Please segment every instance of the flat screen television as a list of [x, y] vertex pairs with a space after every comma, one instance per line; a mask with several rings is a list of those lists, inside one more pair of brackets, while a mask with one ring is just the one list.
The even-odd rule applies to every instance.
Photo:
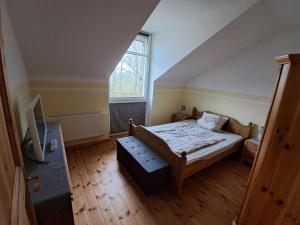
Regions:
[[35, 158], [38, 161], [44, 162], [44, 156], [46, 145], [47, 128], [43, 110], [41, 99], [39, 95], [38, 95], [33, 98], [33, 99], [28, 108], [27, 113], [28, 123], [29, 129], [29, 133], [32, 140]]

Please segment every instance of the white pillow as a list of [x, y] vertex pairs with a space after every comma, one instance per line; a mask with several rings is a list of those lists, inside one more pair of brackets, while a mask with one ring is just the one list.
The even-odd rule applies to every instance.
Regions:
[[209, 130], [214, 131], [220, 132], [222, 127], [228, 120], [228, 118], [223, 116], [218, 115], [205, 112], [204, 112], [202, 117], [197, 121], [198, 125], [199, 125], [204, 128]]

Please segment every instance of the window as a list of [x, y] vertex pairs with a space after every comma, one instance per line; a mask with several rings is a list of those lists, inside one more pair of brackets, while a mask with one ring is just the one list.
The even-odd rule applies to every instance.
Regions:
[[123, 101], [146, 101], [147, 94], [148, 74], [148, 64], [149, 60], [148, 56], [149, 42], [149, 35], [138, 35], [130, 46], [125, 54], [122, 58], [113, 72], [110, 77], [110, 102]]

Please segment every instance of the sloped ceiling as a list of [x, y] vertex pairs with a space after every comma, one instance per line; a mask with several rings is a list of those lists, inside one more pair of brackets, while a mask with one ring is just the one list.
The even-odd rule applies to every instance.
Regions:
[[298, 10], [300, 7], [300, 1], [292, 0], [283, 1], [275, 0], [261, 0], [249, 9], [246, 12], [224, 27], [193, 51], [168, 70], [161, 76], [157, 80], [158, 83], [176, 84], [182, 84], [190, 81], [209, 70], [227, 58], [239, 52], [246, 47], [268, 35], [286, 26], [296, 25], [300, 23], [300, 18]]
[[227, 91], [235, 93], [240, 93], [268, 97], [272, 97], [274, 93], [274, 89], [277, 79], [278, 65], [274, 59], [275, 57], [286, 54], [299, 53], [300, 51], [300, 25], [289, 26], [275, 31], [259, 40], [228, 58], [217, 64], [207, 71], [197, 76], [186, 84], [187, 87], [192, 87], [217, 90]]
[[151, 70], [151, 76], [153, 80], [159, 77], [190, 53], [202, 44], [217, 32], [244, 12], [254, 4], [258, 0], [184, 0], [162, 0], [159, 4], [142, 29], [151, 33], [152, 33]]
[[24, 1], [14, 0], [8, 0], [7, 5], [8, 11], [11, 18], [15, 34], [31, 79], [64, 80], [74, 81], [75, 80], [107, 80], [112, 71], [136, 35], [160, 0], [128, 0], [124, 1], [116, 0], [92, 0], [88, 1], [72, 0], [56, 0], [52, 1], [40, 0], [28, 0]]
[[285, 1], [279, 0], [263, 0], [273, 13], [280, 22], [287, 26], [291, 26], [298, 25], [300, 24], [300, 16], [299, 12], [300, 6], [300, 1], [298, 0], [283, 0]]

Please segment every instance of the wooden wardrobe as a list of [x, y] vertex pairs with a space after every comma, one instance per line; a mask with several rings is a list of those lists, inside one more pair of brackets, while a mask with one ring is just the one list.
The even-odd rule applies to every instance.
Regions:
[[260, 150], [256, 159], [250, 176], [249, 185], [238, 221], [238, 225], [300, 225], [300, 54], [293, 54], [275, 58], [279, 65], [279, 72], [278, 81], [266, 124], [266, 129], [260, 146]]

